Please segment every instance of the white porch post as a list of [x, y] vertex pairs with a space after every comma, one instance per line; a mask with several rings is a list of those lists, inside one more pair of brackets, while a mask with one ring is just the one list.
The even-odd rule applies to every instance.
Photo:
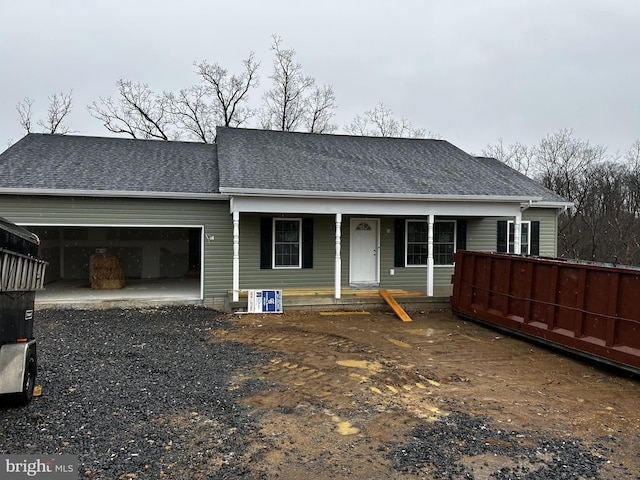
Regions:
[[336, 300], [341, 298], [341, 233], [342, 213], [336, 213], [335, 228], [335, 267], [334, 286], [335, 292], [334, 296]]
[[233, 251], [232, 274], [232, 283], [233, 281], [232, 290], [232, 298], [233, 302], [238, 302], [239, 298], [239, 212], [234, 210], [233, 215]]
[[434, 241], [434, 220], [435, 216], [431, 213], [428, 217], [428, 245], [427, 268], [427, 296], [432, 297], [433, 295], [434, 271], [433, 245]]
[[521, 252], [521, 214], [515, 215], [514, 226], [514, 253], [519, 255]]

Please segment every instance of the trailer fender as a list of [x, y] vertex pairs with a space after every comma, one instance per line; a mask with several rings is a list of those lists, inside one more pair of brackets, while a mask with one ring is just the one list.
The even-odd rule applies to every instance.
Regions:
[[0, 347], [0, 394], [15, 393], [22, 393], [28, 357], [36, 354], [36, 341], [33, 340], [27, 343], [17, 343], [5, 344]]

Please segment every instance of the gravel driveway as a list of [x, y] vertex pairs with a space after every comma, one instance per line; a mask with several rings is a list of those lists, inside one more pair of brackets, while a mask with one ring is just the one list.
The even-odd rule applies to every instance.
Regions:
[[194, 306], [139, 309], [81, 310], [38, 310], [35, 327], [39, 351], [38, 383], [43, 393], [24, 409], [0, 404], [0, 454], [78, 454], [81, 479], [288, 479], [323, 480], [327, 478], [523, 480], [638, 478], [638, 419], [635, 406], [640, 388], [635, 381], [611, 375], [516, 340], [508, 341], [492, 332], [445, 315], [425, 315], [403, 328], [385, 313], [336, 318], [297, 313], [266, 318], [248, 315], [238, 319], [204, 308]]
[[227, 326], [223, 316], [213, 311], [196, 307], [173, 307], [143, 310], [46, 310], [37, 312], [35, 330], [39, 352], [38, 384], [44, 392], [25, 408], [0, 407], [0, 452], [4, 454], [79, 454], [81, 477], [101, 479], [130, 478], [236, 478], [244, 476], [244, 468], [241, 461], [245, 443], [253, 429], [252, 412], [235, 400], [260, 387], [259, 382], [243, 382], [242, 387], [229, 392], [228, 386], [232, 377], [256, 362], [265, 361], [265, 356], [233, 342], [214, 343], [210, 342], [210, 330]]

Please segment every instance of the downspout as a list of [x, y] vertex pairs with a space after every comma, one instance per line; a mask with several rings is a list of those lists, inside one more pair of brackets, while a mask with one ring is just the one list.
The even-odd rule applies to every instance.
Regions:
[[534, 201], [530, 200], [525, 204], [521, 204], [520, 209], [521, 212], [523, 212], [528, 209], [532, 207]]

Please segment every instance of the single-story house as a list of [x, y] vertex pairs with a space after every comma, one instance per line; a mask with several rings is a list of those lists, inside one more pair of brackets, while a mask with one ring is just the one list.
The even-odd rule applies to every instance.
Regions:
[[445, 140], [387, 138], [301, 133], [219, 127], [216, 144], [63, 135], [29, 134], [0, 155], [0, 215], [37, 233], [41, 239], [41, 255], [50, 263], [47, 281], [86, 278], [91, 255], [107, 252], [122, 257], [127, 278], [176, 278], [187, 275], [199, 277], [201, 303], [226, 310], [248, 289], [329, 289], [337, 303], [347, 288], [411, 289], [427, 296], [450, 289], [454, 254], [457, 249], [510, 252], [553, 257], [557, 255], [557, 216], [570, 205], [566, 200], [495, 159], [471, 156]]

